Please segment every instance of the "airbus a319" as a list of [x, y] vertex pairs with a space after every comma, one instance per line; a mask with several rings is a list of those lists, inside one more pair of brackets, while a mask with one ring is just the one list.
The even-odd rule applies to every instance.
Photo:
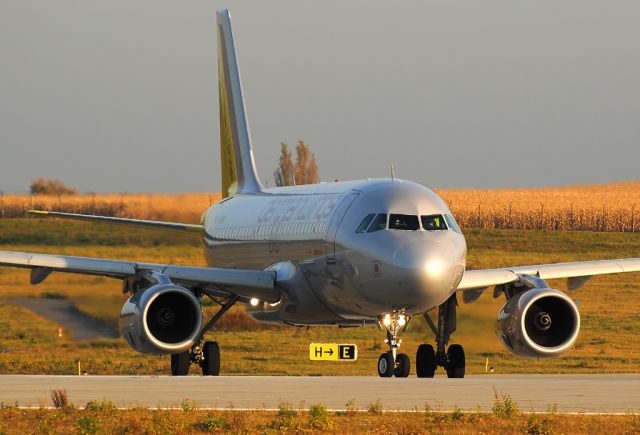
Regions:
[[[548, 287], [547, 279], [568, 278], [568, 288], [575, 290], [594, 275], [640, 271], [640, 258], [537, 265], [484, 270], [466, 270], [466, 241], [449, 208], [432, 190], [413, 182], [392, 178], [270, 188], [263, 187], [256, 173], [229, 13], [222, 9], [217, 15], [221, 166], [223, 199], [204, 212], [200, 225], [172, 223], [38, 211], [30, 212], [36, 215], [202, 233], [208, 267], [197, 267], [5, 251], [0, 251], [0, 265], [31, 269], [31, 284], [42, 283], [53, 271], [102, 276], [123, 280], [123, 290], [131, 295], [120, 314], [120, 331], [132, 348], [143, 353], [171, 355], [172, 375], [187, 375], [192, 364], [200, 366], [204, 375], [220, 374], [220, 349], [215, 341], [202, 342], [204, 336], [235, 303], [246, 303], [250, 316], [261, 322], [295, 325], [379, 326], [385, 332], [388, 349], [378, 359], [377, 370], [380, 377], [407, 377], [410, 372], [410, 356], [400, 352], [400, 334], [415, 316], [424, 316], [435, 337], [435, 344], [420, 344], [415, 357], [415, 372], [418, 377], [432, 378], [440, 366], [450, 378], [462, 378], [465, 372], [465, 355], [462, 345], [449, 343], [456, 326], [456, 311], [459, 295], [465, 303], [472, 303], [491, 286], [495, 297], [503, 295], [507, 299], [497, 318], [497, 336], [507, 349], [521, 357], [544, 358], [563, 354], [575, 344], [580, 328], [580, 314], [574, 301], [563, 292]], [[203, 319], [201, 303], [207, 297], [220, 304], [220, 310], [210, 319]], [[438, 312], [435, 322], [427, 313], [433, 309]]]

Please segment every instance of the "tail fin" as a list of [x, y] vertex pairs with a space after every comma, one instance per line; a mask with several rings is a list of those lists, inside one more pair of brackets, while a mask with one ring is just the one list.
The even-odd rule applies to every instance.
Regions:
[[254, 160], [248, 123], [242, 93], [242, 89], [233, 38], [229, 11], [224, 9], [217, 11], [219, 90], [221, 163], [222, 167], [222, 194], [223, 198], [239, 193], [258, 192], [262, 190], [262, 186], [258, 178]]

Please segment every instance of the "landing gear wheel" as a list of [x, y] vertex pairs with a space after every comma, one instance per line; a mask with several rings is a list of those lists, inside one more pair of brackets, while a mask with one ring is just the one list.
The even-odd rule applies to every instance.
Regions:
[[396, 366], [394, 370], [395, 377], [402, 378], [408, 377], [410, 370], [410, 360], [408, 355], [402, 353], [397, 355], [396, 360]]
[[447, 353], [447, 364], [446, 368], [447, 372], [447, 376], [450, 378], [464, 378], [465, 370], [465, 356], [464, 351], [462, 346], [458, 344], [454, 344], [449, 346]]
[[394, 369], [395, 363], [394, 365], [393, 355], [389, 352], [385, 352], [380, 355], [378, 362], [378, 373], [380, 377], [392, 377], [394, 373]]
[[416, 371], [417, 377], [422, 378], [433, 378], [437, 367], [434, 349], [432, 345], [426, 344], [421, 344], [418, 348], [416, 356]]
[[190, 358], [189, 352], [183, 352], [171, 355], [171, 372], [172, 376], [186, 376], [189, 374]]
[[202, 369], [203, 376], [218, 376], [220, 371], [220, 354], [219, 347], [217, 342], [205, 342], [203, 348], [203, 357], [201, 365]]

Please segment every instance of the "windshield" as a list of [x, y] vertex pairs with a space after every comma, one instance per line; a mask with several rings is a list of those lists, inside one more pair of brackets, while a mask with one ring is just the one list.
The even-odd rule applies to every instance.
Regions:
[[439, 215], [431, 215], [421, 216], [422, 225], [424, 230], [431, 231], [447, 230], [447, 226], [444, 219], [443, 215], [437, 214]]
[[451, 229], [455, 232], [462, 234], [462, 232], [454, 218], [450, 215], [449, 214], [445, 215], [445, 218], [450, 229]]
[[387, 215], [385, 214], [378, 214], [375, 219], [369, 227], [367, 232], [369, 233], [381, 230], [384, 230], [386, 227], [387, 219]]
[[418, 217], [414, 215], [390, 214], [389, 229], [400, 230], [413, 230], [411, 231], [419, 230], [419, 224]]
[[364, 233], [375, 216], [375, 214], [371, 213], [373, 214], [368, 214], [362, 221], [357, 228], [356, 233]]

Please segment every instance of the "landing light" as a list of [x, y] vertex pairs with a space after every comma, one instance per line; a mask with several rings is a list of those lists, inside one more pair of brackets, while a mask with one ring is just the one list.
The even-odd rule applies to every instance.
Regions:
[[443, 262], [439, 260], [436, 259], [428, 261], [425, 265], [425, 269], [428, 274], [433, 277], [437, 277], [441, 275], [443, 271], [445, 266]]
[[398, 319], [398, 325], [400, 326], [404, 326], [406, 323], [406, 317], [404, 315], [400, 315]]
[[391, 318], [389, 314], [386, 314], [383, 320], [383, 324], [388, 327], [389, 326], [391, 325]]
[[258, 299], [254, 298], [253, 297], [250, 301], [250, 305], [255, 307], [256, 306], [258, 305], [260, 301]]

